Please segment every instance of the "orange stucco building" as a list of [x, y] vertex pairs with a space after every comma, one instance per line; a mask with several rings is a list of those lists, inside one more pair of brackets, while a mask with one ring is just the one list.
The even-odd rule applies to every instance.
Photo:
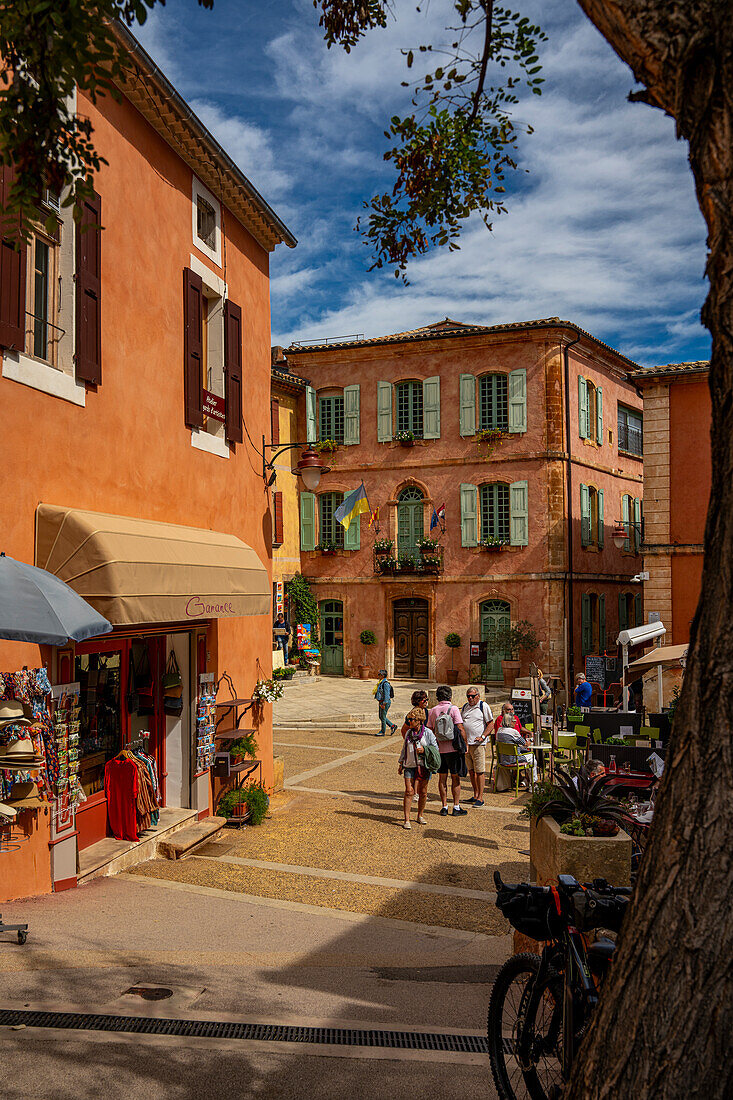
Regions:
[[644, 570], [650, 574], [644, 585], [646, 611], [658, 613], [667, 630], [665, 643], [676, 645], [687, 643], [701, 588], [704, 534], [711, 484], [710, 428], [712, 417], [709, 383], [709, 361], [696, 361], [652, 367], [635, 373], [633, 377], [644, 396], [644, 499], [645, 503]]
[[[150, 734], [149, 752], [157, 761], [164, 808], [177, 807], [201, 818], [212, 811], [209, 746], [196, 717], [205, 678], [229, 674], [238, 696], [249, 697], [257, 677], [271, 670], [271, 585], [272, 517], [261, 474], [262, 458], [249, 445], [270, 432], [270, 358], [269, 253], [282, 241], [293, 247], [295, 239], [127, 31], [118, 29], [127, 74], [119, 103], [107, 96], [95, 106], [78, 93], [77, 110], [92, 120], [96, 149], [107, 161], [93, 182], [97, 193], [85, 209], [83, 234], [50, 195], [26, 248], [12, 255], [12, 226], [4, 226], [8, 247], [3, 247], [0, 394], [4, 423], [2, 450], [6, 491], [2, 546], [7, 555], [51, 569], [86, 596], [115, 626], [112, 634], [61, 649], [0, 640], [0, 672], [47, 664], [51, 682], [81, 684], [78, 778], [86, 799], [70, 807], [67, 791], [17, 818], [29, 839], [1, 857], [0, 899], [70, 887], [90, 863], [87, 851], [109, 834], [104, 783], [104, 762], [144, 731]], [[164, 712], [160, 683], [172, 651], [182, 671], [183, 708], [180, 717]], [[256, 731], [264, 783], [272, 781], [271, 712], [266, 705]], [[146, 678], [150, 669], [152, 709], [136, 711], [129, 677]], [[41, 223], [55, 211], [58, 229], [49, 236]]]
[[[302, 572], [312, 580], [321, 611], [322, 672], [353, 674], [364, 657], [358, 634], [370, 628], [378, 641], [366, 657], [373, 671], [383, 666], [394, 676], [444, 679], [452, 658], [444, 639], [450, 631], [462, 636], [453, 660], [462, 678], [472, 674], [493, 682], [502, 678], [501, 661], [509, 655], [496, 640], [503, 627], [523, 621], [532, 623], [540, 642], [533, 655], [547, 674], [566, 679], [583, 666], [583, 656], [614, 648], [618, 623], [634, 625], [642, 615], [640, 588], [630, 580], [639, 570], [642, 480], [641, 397], [628, 375], [636, 365], [571, 323], [555, 319], [493, 326], [465, 325], [447, 319], [425, 328], [382, 338], [292, 346], [286, 351], [290, 369], [309, 379], [304, 408], [309, 439], [334, 438], [338, 446], [316, 494], [300, 493]], [[364, 481], [371, 510], [379, 509], [379, 538], [388, 542], [388, 561], [375, 552], [375, 529], [364, 515], [344, 533], [332, 516], [342, 496]], [[612, 526], [624, 519], [629, 538], [620, 550], [609, 537]], [[470, 661], [469, 642], [487, 644], [480, 660]], [[444, 534], [430, 522], [445, 504]], [[438, 536], [437, 550], [419, 548], [422, 538]]]

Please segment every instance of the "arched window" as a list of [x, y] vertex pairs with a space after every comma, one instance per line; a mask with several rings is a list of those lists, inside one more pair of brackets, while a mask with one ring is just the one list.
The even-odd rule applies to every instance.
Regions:
[[343, 493], [332, 492], [319, 495], [319, 546], [323, 547], [332, 544], [341, 549], [344, 544], [344, 527], [334, 518], [334, 513], [343, 501]]
[[403, 489], [398, 495], [397, 520], [397, 546], [399, 558], [416, 558], [418, 545], [424, 534], [423, 514], [424, 510], [424, 497], [422, 491], [414, 486]]
[[508, 431], [508, 411], [507, 378], [506, 374], [489, 374], [481, 377], [479, 385], [479, 429], [483, 430], [495, 428]]
[[509, 485], [503, 483], [483, 484], [480, 488], [480, 528], [482, 541], [491, 540], [502, 543], [510, 543], [510, 492]]
[[422, 438], [423, 432], [423, 383], [418, 381], [406, 381], [395, 384], [396, 418], [396, 432], [412, 432], [416, 438]]

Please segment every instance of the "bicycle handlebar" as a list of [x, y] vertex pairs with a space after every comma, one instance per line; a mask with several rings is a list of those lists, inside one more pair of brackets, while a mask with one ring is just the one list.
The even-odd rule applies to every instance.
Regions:
[[589, 928], [602, 926], [618, 930], [627, 906], [631, 891], [629, 887], [612, 887], [602, 878], [581, 886], [572, 876], [559, 876], [557, 891], [565, 903], [562, 907], [562, 915], [550, 902], [552, 888], [523, 883], [512, 884], [503, 882], [499, 871], [494, 871], [494, 880], [497, 891], [497, 905], [508, 920], [516, 927], [516, 921], [527, 917], [539, 919], [543, 926], [550, 920], [556, 929], [564, 924], [575, 922], [581, 927]]

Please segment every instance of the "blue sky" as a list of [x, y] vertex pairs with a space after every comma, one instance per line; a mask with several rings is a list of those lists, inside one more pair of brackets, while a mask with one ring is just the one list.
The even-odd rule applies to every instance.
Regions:
[[362, 201], [393, 183], [383, 159], [385, 123], [405, 106], [405, 68], [399, 49], [442, 40], [451, 0], [426, 0], [418, 14], [415, 0], [394, 0], [398, 20], [372, 34], [350, 54], [324, 46], [311, 0], [215, 0], [214, 11], [202, 11], [194, 0], [168, 0], [136, 34], [167, 76], [299, 239], [296, 250], [280, 246], [271, 258], [272, 343], [361, 334], [374, 336], [420, 326], [449, 316], [459, 321], [491, 324], [554, 316], [573, 321], [644, 365], [709, 357], [709, 338], [698, 317], [705, 296], [705, 226], [696, 203], [686, 146], [675, 139], [673, 122], [648, 106], [626, 102], [633, 77], [571, 0], [532, 0], [520, 9], [541, 23], [550, 39], [542, 49], [544, 96], [525, 98], [517, 109], [518, 118], [534, 126], [534, 134], [522, 138], [521, 171], [507, 181], [509, 213], [495, 220], [492, 234], [477, 220], [466, 224], [458, 253], [436, 250], [410, 264], [406, 288], [389, 272], [367, 272], [369, 252], [353, 229]]

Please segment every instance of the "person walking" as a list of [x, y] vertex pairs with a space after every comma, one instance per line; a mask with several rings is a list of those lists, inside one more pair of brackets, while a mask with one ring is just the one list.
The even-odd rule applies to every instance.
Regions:
[[426, 724], [435, 734], [441, 756], [438, 786], [442, 806], [440, 812], [441, 816], [448, 816], [447, 799], [447, 776], [450, 772], [453, 801], [452, 816], [467, 815], [467, 810], [460, 806], [461, 777], [467, 775], [465, 755], [454, 748], [454, 737], [456, 730], [465, 738], [465, 732], [460, 711], [452, 702], [452, 689], [446, 685], [440, 685], [436, 691], [437, 705], [430, 710]]
[[478, 690], [471, 686], [467, 691], [467, 701], [460, 710], [466, 735], [467, 750], [466, 759], [474, 796], [468, 801], [475, 807], [484, 806], [485, 764], [485, 745], [492, 731], [493, 715], [488, 703], [480, 699]]
[[284, 666], [288, 665], [289, 642], [291, 634], [291, 627], [288, 618], [281, 612], [277, 616], [273, 629], [274, 634], [278, 647], [282, 650]]
[[384, 737], [386, 734], [386, 728], [389, 724], [391, 734], [394, 734], [397, 728], [396, 724], [389, 721], [387, 716], [394, 696], [394, 691], [387, 677], [387, 670], [383, 669], [379, 671], [380, 679], [374, 693], [378, 704], [378, 711], [381, 727], [380, 731], [376, 736]]
[[415, 792], [418, 798], [417, 813], [417, 824], [422, 825], [427, 824], [423, 815], [427, 797], [428, 785], [432, 771], [437, 769], [441, 760], [437, 741], [432, 731], [425, 726], [425, 710], [415, 706], [406, 716], [407, 731], [405, 735], [398, 763], [398, 774], [404, 775], [405, 791], [403, 799], [404, 819], [403, 828], [410, 829], [410, 811]]

